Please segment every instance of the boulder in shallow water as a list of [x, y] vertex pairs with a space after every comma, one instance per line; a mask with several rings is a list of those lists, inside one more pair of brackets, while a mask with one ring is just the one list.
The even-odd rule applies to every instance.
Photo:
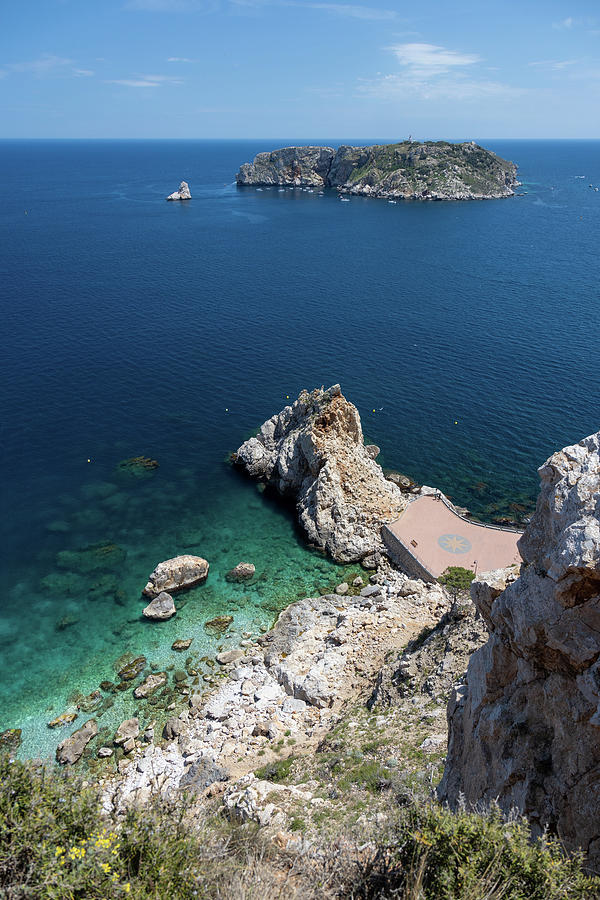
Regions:
[[140, 656], [133, 659], [127, 659], [123, 664], [121, 661], [124, 657], [117, 661], [118, 669], [118, 674], [122, 681], [130, 681], [135, 679], [143, 671], [147, 664], [147, 660], [145, 656]]
[[58, 745], [56, 752], [56, 760], [62, 765], [72, 765], [80, 759], [87, 745], [98, 732], [98, 726], [95, 719], [90, 719], [80, 728]]
[[117, 746], [124, 744], [130, 739], [134, 739], [138, 736], [140, 731], [138, 718], [135, 717], [128, 720], [123, 721], [119, 726], [114, 736], [113, 743]]
[[209, 563], [201, 557], [186, 554], [159, 563], [149, 577], [149, 581], [142, 592], [148, 597], [156, 597], [163, 591], [172, 593], [206, 581], [209, 569]]
[[143, 611], [143, 615], [147, 618], [155, 620], [166, 620], [172, 617], [176, 612], [175, 604], [171, 595], [163, 591], [146, 606]]
[[183, 652], [187, 650], [190, 646], [193, 640], [194, 639], [178, 639], [173, 642], [171, 649], [177, 652]]
[[188, 183], [184, 181], [182, 181], [179, 186], [179, 189], [171, 194], [165, 198], [169, 201], [173, 201], [186, 200], [191, 199], [191, 194]]
[[226, 574], [226, 580], [229, 582], [242, 582], [251, 579], [255, 573], [255, 567], [252, 563], [244, 562], [240, 562]]
[[47, 724], [49, 728], [57, 728], [66, 726], [72, 724], [78, 717], [78, 713], [65, 712], [49, 722]]
[[227, 630], [234, 620], [232, 615], [221, 615], [223, 616], [218, 616], [210, 620], [205, 623], [205, 628], [210, 631], [221, 633]]
[[134, 690], [133, 695], [136, 699], [145, 699], [153, 694], [168, 681], [166, 672], [159, 672], [148, 675], [146, 679]]

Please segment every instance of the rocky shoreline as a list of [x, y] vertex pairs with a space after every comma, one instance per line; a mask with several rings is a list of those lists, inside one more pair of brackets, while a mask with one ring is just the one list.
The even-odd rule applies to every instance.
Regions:
[[424, 143], [405, 141], [395, 144], [360, 147], [341, 146], [336, 150], [329, 147], [290, 147], [258, 154], [252, 163], [244, 163], [235, 177], [238, 185], [270, 186], [275, 185], [324, 189], [333, 188], [341, 194], [358, 195], [396, 200], [465, 200], [502, 198], [512, 196], [516, 185], [516, 166], [473, 142], [454, 144], [445, 141]]

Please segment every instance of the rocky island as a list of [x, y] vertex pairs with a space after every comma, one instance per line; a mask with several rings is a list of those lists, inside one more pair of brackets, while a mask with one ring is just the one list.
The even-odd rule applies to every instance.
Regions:
[[243, 163], [236, 177], [237, 185], [278, 185], [304, 187], [333, 188], [343, 194], [360, 195], [397, 200], [447, 200], [492, 199], [512, 196], [517, 185], [515, 164], [472, 142], [454, 144], [445, 141], [425, 142], [404, 141], [399, 143], [363, 147], [341, 146], [336, 150], [329, 147], [290, 147], [258, 154], [252, 163]]

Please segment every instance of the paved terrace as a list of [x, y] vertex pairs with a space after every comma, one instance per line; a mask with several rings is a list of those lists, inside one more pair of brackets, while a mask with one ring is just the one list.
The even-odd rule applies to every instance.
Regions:
[[458, 515], [442, 499], [434, 495], [426, 495], [412, 501], [398, 520], [383, 528], [382, 536], [393, 559], [412, 574], [430, 580], [438, 578], [448, 566], [459, 566], [481, 572], [521, 563], [517, 542], [522, 532], [505, 528], [474, 523]]

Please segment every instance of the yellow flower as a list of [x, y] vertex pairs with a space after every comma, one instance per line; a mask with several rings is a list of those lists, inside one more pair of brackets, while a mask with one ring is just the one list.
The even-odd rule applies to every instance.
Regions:
[[130, 884], [129, 882], [124, 885], [125, 894], [126, 893], [130, 893]]
[[65, 853], [65, 849], [63, 848], [64, 847], [58, 846], [55, 851], [55, 857], [57, 858], [63, 854]]

